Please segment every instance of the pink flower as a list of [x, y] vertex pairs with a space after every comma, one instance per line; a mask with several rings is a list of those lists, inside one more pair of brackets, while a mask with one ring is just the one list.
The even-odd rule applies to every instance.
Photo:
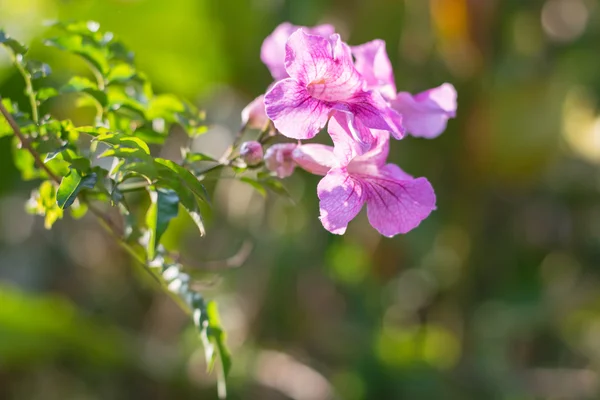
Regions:
[[378, 90], [384, 98], [389, 99], [396, 97], [396, 88], [394, 78], [393, 70], [386, 51], [386, 46], [383, 40], [376, 39], [370, 42], [357, 46], [352, 46], [352, 53], [355, 58], [355, 64], [356, 68], [362, 75], [367, 83], [367, 89]]
[[393, 164], [386, 164], [389, 147], [389, 133], [381, 130], [372, 131], [375, 139], [368, 149], [364, 149], [361, 144], [354, 141], [348, 123], [342, 118], [336, 118], [329, 121], [329, 132], [335, 144], [335, 148], [318, 144], [308, 144], [297, 147], [293, 152], [293, 158], [300, 167], [312, 173], [325, 176], [318, 185], [317, 191], [320, 202], [320, 219], [324, 227], [329, 231], [336, 234], [344, 234], [348, 224], [360, 211], [365, 203], [367, 206], [367, 216], [372, 226], [383, 235], [389, 237], [410, 231], [419, 225], [435, 208], [435, 194], [429, 182], [424, 178], [415, 179]]
[[303, 28], [309, 34], [327, 37], [335, 33], [334, 26], [326, 24], [313, 27], [307, 27], [297, 26], [286, 22], [279, 25], [264, 41], [261, 48], [261, 59], [268, 68], [275, 80], [277, 81], [288, 77], [284, 62], [285, 62], [286, 51], [285, 49], [286, 43], [291, 34], [298, 30], [299, 28]]
[[265, 128], [269, 120], [266, 114], [265, 110], [264, 99], [264, 95], [261, 95], [255, 99], [244, 108], [241, 113], [242, 125], [248, 128], [255, 129], [261, 129]]
[[396, 89], [392, 67], [387, 54], [384, 40], [374, 40], [362, 45], [352, 47], [356, 67], [367, 83], [367, 89], [379, 91], [395, 110], [402, 115], [402, 123], [408, 133], [418, 137], [435, 138], [445, 130], [448, 118], [455, 118], [457, 106], [455, 88], [450, 84], [446, 83], [438, 87], [413, 96], [409, 93], [403, 92], [396, 94]]
[[284, 178], [292, 175], [296, 165], [292, 157], [292, 153], [298, 145], [294, 143], [280, 143], [272, 146], [266, 151], [264, 159], [267, 169], [276, 173], [279, 178]]
[[416, 137], [434, 138], [440, 135], [446, 128], [448, 119], [455, 117], [457, 106], [457, 94], [455, 89], [450, 83], [445, 83], [440, 86], [423, 92], [413, 96], [409, 93], [405, 92], [398, 93], [397, 97], [391, 101], [392, 107], [402, 114], [404, 125], [409, 133]]
[[242, 143], [240, 147], [240, 156], [244, 161], [247, 165], [252, 166], [259, 164], [263, 158], [263, 151], [262, 147], [260, 143], [256, 141], [250, 141]]
[[390, 107], [378, 92], [365, 90], [366, 82], [354, 65], [349, 47], [335, 34], [327, 38], [309, 34], [300, 29], [289, 37], [286, 47], [285, 68], [290, 77], [277, 82], [265, 96], [266, 113], [280, 132], [285, 136], [297, 139], [309, 139], [315, 136], [327, 123], [331, 115], [338, 111], [349, 113], [353, 117], [349, 120], [351, 129], [355, 130], [358, 123], [368, 128], [390, 131], [397, 139], [402, 136], [401, 116]]

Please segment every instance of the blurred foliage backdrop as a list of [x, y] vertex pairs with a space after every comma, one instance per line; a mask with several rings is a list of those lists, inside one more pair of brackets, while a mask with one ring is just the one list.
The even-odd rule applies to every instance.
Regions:
[[[272, 196], [266, 200], [241, 182], [223, 180], [216, 188], [208, 238], [201, 239], [184, 220], [168, 232], [170, 243], [179, 242], [206, 270], [206, 297], [218, 299], [234, 360], [230, 392], [231, 399], [365, 400], [378, 399], [595, 399], [600, 397], [600, 194], [600, 2], [589, 0], [0, 0], [0, 25], [17, 38], [32, 44], [34, 57], [49, 60], [55, 71], [81, 67], [72, 60], [38, 43], [45, 19], [97, 20], [136, 52], [137, 62], [160, 90], [181, 94], [206, 109], [211, 129], [193, 145], [209, 153], [220, 154], [239, 126], [239, 111], [270, 84], [269, 73], [259, 60], [260, 42], [282, 21], [308, 25], [331, 21], [351, 45], [377, 38], [386, 40], [399, 89], [416, 92], [450, 81], [459, 92], [458, 117], [441, 137], [432, 141], [409, 138], [392, 144], [391, 159], [413, 175], [426, 176], [436, 188], [439, 209], [414, 232], [392, 239], [380, 238], [361, 215], [342, 238], [328, 234], [318, 222], [317, 178], [299, 171], [285, 182], [295, 202]], [[25, 214], [23, 207], [33, 183], [22, 181], [12, 164], [9, 137], [0, 141], [0, 399], [215, 399], [215, 377], [206, 374], [200, 343], [187, 317], [131, 266], [131, 262], [91, 219], [61, 221], [52, 232], [44, 230], [42, 220]], [[0, 94], [22, 99], [23, 84], [5, 55], [0, 55]], [[226, 268], [235, 262], [250, 245], [254, 248], [241, 268]]]

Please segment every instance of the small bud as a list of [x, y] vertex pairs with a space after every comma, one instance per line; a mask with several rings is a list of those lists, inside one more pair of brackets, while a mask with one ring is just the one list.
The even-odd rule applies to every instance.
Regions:
[[280, 144], [276, 144], [272, 146], [267, 150], [264, 158], [267, 169], [276, 173], [279, 178], [284, 178], [293, 174], [295, 166], [295, 163], [293, 159], [292, 154], [297, 145], [294, 143], [282, 143]]
[[263, 158], [263, 151], [262, 147], [260, 143], [256, 141], [249, 141], [243, 143], [240, 147], [240, 155], [241, 157], [247, 165], [252, 166], [259, 164]]
[[243, 109], [241, 115], [242, 122], [243, 126], [253, 129], [263, 129], [267, 124], [269, 120], [266, 114], [264, 100], [264, 95], [261, 95], [254, 100]]

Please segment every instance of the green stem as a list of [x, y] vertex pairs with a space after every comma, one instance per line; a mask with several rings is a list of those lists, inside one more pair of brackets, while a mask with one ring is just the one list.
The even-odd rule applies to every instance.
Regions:
[[13, 56], [13, 61], [16, 67], [22, 76], [25, 82], [26, 88], [25, 92], [29, 99], [32, 114], [32, 118], [36, 125], [39, 123], [39, 115], [38, 111], [37, 102], [30, 74], [26, 71], [22, 64], [17, 60], [16, 56]]

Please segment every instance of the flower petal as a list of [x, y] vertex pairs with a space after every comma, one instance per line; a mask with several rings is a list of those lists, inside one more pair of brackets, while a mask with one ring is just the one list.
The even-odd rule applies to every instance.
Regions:
[[362, 74], [368, 85], [367, 89], [373, 89], [377, 90], [386, 98], [390, 99], [396, 97], [396, 89], [393, 71], [391, 63], [386, 52], [386, 46], [384, 41], [378, 39], [361, 45], [352, 47], [352, 52], [355, 58], [355, 65], [358, 71]]
[[389, 140], [390, 136], [389, 132], [380, 130], [371, 130], [373, 140], [370, 145], [362, 154], [358, 155], [353, 159], [348, 167], [349, 171], [356, 169], [359, 170], [367, 166], [378, 168], [385, 166], [389, 152]]
[[341, 111], [335, 113], [328, 123], [328, 132], [331, 137], [334, 144], [334, 154], [341, 166], [346, 166], [356, 157], [364, 153], [370, 149], [374, 138], [372, 132], [367, 128], [349, 112], [345, 111]]
[[409, 93], [405, 92], [398, 93], [397, 98], [391, 101], [391, 106], [403, 116], [404, 125], [409, 133], [418, 137], [433, 138], [439, 136], [445, 129], [447, 124], [447, 120], [455, 117], [457, 105], [457, 96], [456, 91], [451, 84], [446, 83], [438, 87], [431, 89], [413, 96]]
[[425, 178], [409, 179], [398, 179], [402, 175], [398, 175], [399, 169], [386, 166], [380, 170], [380, 174], [376, 175], [356, 177], [353, 173], [352, 177], [360, 180], [364, 189], [367, 203], [367, 214], [370, 224], [383, 235], [389, 237], [399, 234], [406, 233], [418, 226], [435, 208], [435, 194], [431, 185]]
[[306, 144], [297, 147], [292, 154], [293, 159], [300, 167], [309, 172], [318, 175], [326, 175], [329, 170], [338, 166], [339, 163], [335, 157], [333, 147], [320, 144]]
[[383, 130], [391, 132], [394, 137], [398, 139], [402, 138], [404, 134], [404, 128], [402, 124], [402, 116], [388, 104], [378, 92], [370, 91], [368, 92], [362, 91], [355, 94], [345, 102], [341, 103], [337, 103], [332, 107], [339, 111], [344, 111], [353, 114], [355, 119], [360, 120], [367, 128]]
[[298, 145], [294, 143], [278, 143], [268, 148], [265, 154], [264, 159], [266, 168], [271, 171], [276, 173], [279, 178], [285, 178], [291, 176], [293, 173], [296, 165], [293, 159], [292, 154], [294, 150]]
[[339, 35], [335, 34], [328, 38], [309, 34], [300, 29], [291, 35], [286, 45], [285, 65], [289, 76], [305, 86], [312, 97], [329, 102], [343, 101], [351, 97], [356, 93], [362, 91], [365, 82], [354, 66], [350, 50], [348, 46], [342, 42]]
[[323, 102], [313, 98], [309, 95], [304, 86], [290, 78], [277, 82], [265, 96], [265, 102], [266, 114], [273, 122], [276, 128], [285, 136], [296, 139], [309, 139], [315, 136], [326, 124], [329, 117], [330, 106], [327, 102]]
[[242, 110], [241, 117], [243, 126], [253, 129], [263, 129], [267, 124], [269, 120], [265, 112], [264, 95], [261, 95], [255, 99]]
[[304, 27], [293, 25], [288, 22], [286, 22], [279, 25], [264, 41], [261, 48], [261, 59], [268, 68], [275, 80], [280, 80], [288, 77], [285, 67], [285, 45], [290, 35], [300, 28], [306, 29], [306, 33], [328, 37], [335, 32], [334, 26], [326, 24], [313, 27]]
[[343, 168], [330, 170], [324, 178], [319, 183], [317, 188], [318, 196], [320, 200], [320, 219], [325, 229], [335, 234], [343, 234], [346, 230], [348, 224], [360, 211], [364, 203], [363, 190], [361, 183], [351, 178]]

